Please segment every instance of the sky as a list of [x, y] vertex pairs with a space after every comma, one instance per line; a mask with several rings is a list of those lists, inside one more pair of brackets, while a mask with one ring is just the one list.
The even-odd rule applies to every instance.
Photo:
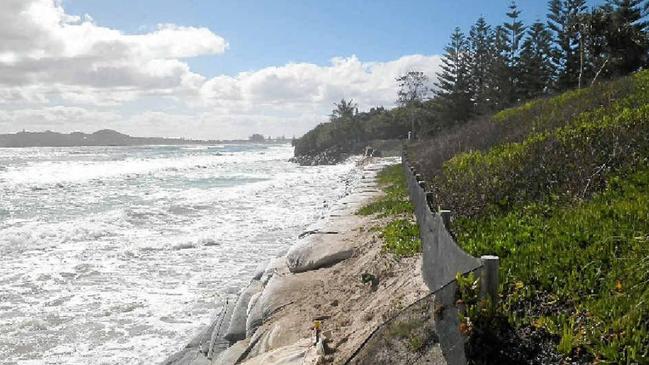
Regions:
[[[0, 133], [13, 133], [23, 129], [32, 131], [89, 132], [109, 128], [133, 135], [214, 139], [244, 138], [253, 133], [276, 136], [299, 136], [327, 118], [336, 100], [353, 98], [362, 110], [375, 106], [393, 107], [396, 96], [396, 77], [410, 70], [424, 71], [432, 80], [439, 68], [440, 58], [452, 30], [458, 25], [465, 30], [482, 15], [492, 24], [500, 24], [511, 0], [115, 0], [1, 0], [0, 5]], [[547, 2], [536, 0], [518, 0], [526, 23], [545, 18]]]

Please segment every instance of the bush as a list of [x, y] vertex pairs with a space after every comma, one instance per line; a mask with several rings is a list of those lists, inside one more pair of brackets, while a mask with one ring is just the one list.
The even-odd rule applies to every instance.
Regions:
[[501, 257], [501, 279], [505, 312], [510, 314], [512, 323], [548, 332], [559, 338], [558, 349], [566, 355], [590, 353], [592, 357], [615, 363], [647, 363], [649, 356], [649, 223], [649, 169], [630, 176], [610, 178], [608, 188], [590, 201], [573, 206], [555, 207], [548, 205], [531, 204], [521, 209], [504, 214], [476, 219], [463, 218], [453, 223], [459, 242], [466, 251], [477, 256], [487, 253], [495, 254]]
[[[476, 151], [459, 154], [444, 163], [443, 172], [432, 179], [438, 203], [443, 207], [450, 207], [458, 217], [475, 217], [499, 211], [509, 211], [520, 205], [531, 202], [572, 201], [584, 199], [605, 187], [607, 176], [637, 169], [647, 166], [649, 151], [649, 105], [637, 106], [638, 95], [634, 93], [616, 103], [609, 108], [601, 108], [578, 115], [564, 127], [533, 134], [521, 142], [501, 144], [485, 152]], [[645, 87], [645, 82], [636, 77], [636, 88]]]
[[382, 234], [384, 241], [384, 250], [399, 257], [406, 257], [413, 256], [421, 252], [422, 247], [420, 238], [419, 237], [419, 228], [417, 224], [410, 219], [399, 219], [392, 222], [382, 229]]
[[[495, 254], [501, 257], [501, 310], [518, 335], [549, 340], [554, 343], [555, 354], [547, 357], [562, 356], [572, 363], [649, 363], [649, 186], [649, 70], [593, 88], [574, 91], [552, 98], [538, 100], [499, 113], [490, 120], [474, 121], [443, 137], [415, 146], [412, 154], [433, 188], [438, 204], [453, 211], [452, 229], [460, 245], [472, 255]], [[485, 352], [482, 346], [495, 338], [473, 340], [481, 354]], [[463, 145], [458, 143], [464, 131], [470, 136]], [[429, 153], [437, 147], [443, 150]]]

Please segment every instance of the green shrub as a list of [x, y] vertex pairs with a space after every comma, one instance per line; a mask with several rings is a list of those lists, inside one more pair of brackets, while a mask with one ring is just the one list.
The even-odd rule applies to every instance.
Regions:
[[567, 354], [580, 347], [594, 356], [615, 363], [646, 363], [649, 355], [649, 169], [632, 175], [610, 178], [607, 189], [589, 201], [572, 206], [557, 206], [534, 204], [508, 213], [475, 219], [461, 218], [454, 225], [459, 242], [464, 249], [476, 256], [487, 253], [496, 254], [501, 257], [501, 278], [505, 309], [514, 323], [539, 328], [560, 335], [558, 351]]
[[602, 108], [580, 114], [563, 127], [531, 135], [521, 142], [501, 144], [485, 152], [469, 152], [457, 155], [444, 163], [443, 173], [434, 177], [432, 185], [437, 193], [436, 199], [442, 206], [451, 208], [460, 217], [476, 217], [498, 211], [508, 211], [522, 204], [560, 200], [573, 201], [583, 199], [604, 188], [607, 176], [648, 166], [649, 146], [649, 105], [636, 105], [639, 101], [638, 94], [644, 95], [646, 78], [643, 73], [635, 78], [638, 92], [618, 101], [608, 109]]
[[421, 252], [421, 241], [419, 237], [419, 228], [417, 224], [408, 219], [399, 219], [388, 224], [382, 231], [384, 243], [383, 249], [387, 252], [391, 253], [399, 257], [406, 257], [413, 256]]
[[390, 217], [391, 221], [384, 226], [378, 229], [384, 241], [383, 251], [396, 255], [398, 257], [406, 257], [415, 255], [421, 252], [421, 242], [419, 236], [419, 227], [413, 220], [413, 215], [414, 209], [408, 197], [406, 178], [401, 164], [386, 167], [377, 175], [377, 181], [385, 193], [383, 196], [361, 208], [357, 213], [361, 215], [371, 215], [375, 214], [381, 217]]

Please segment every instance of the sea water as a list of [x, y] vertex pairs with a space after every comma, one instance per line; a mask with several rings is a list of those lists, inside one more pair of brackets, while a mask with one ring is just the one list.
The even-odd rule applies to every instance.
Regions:
[[245, 284], [258, 264], [290, 246], [305, 227], [322, 216], [330, 204], [341, 197], [357, 177], [352, 162], [335, 166], [301, 167], [288, 162], [293, 150], [289, 145], [224, 144], [211, 146], [163, 146], [0, 149], [0, 364], [155, 364], [182, 347], [203, 325], [207, 325], [225, 297], [233, 295]]

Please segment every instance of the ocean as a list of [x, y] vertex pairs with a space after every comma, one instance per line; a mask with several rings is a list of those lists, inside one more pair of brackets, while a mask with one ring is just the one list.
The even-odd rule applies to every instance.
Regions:
[[217, 312], [225, 298], [236, 294], [247, 282], [258, 264], [287, 249], [307, 226], [323, 216], [331, 204], [342, 196], [360, 177], [354, 174], [354, 162], [331, 166], [301, 167], [288, 162], [293, 150], [289, 145], [250, 144], [225, 144], [210, 146], [163, 146], [0, 149], [0, 364], [156, 364], [180, 348]]

